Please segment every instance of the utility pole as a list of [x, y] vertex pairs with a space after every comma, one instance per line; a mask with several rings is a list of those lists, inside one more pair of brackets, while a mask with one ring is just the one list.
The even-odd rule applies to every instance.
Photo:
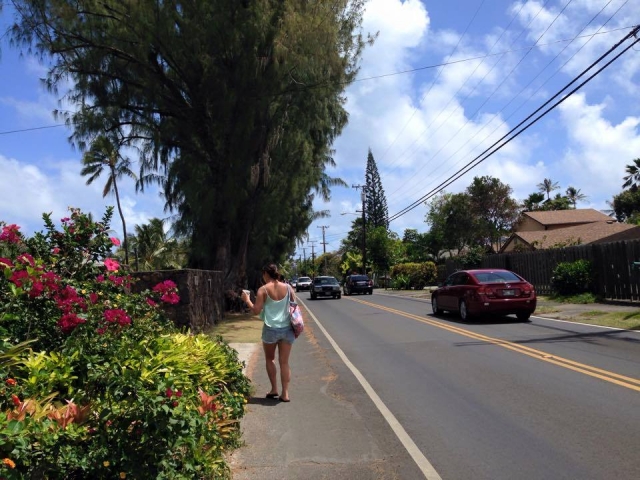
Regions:
[[366, 185], [352, 185], [352, 188], [357, 188], [355, 190], [362, 189], [361, 193], [362, 207], [362, 247], [363, 267], [363, 271], [362, 273], [366, 275], [366, 224], [365, 209], [366, 189]]
[[313, 272], [312, 276], [315, 277], [315, 253], [314, 249], [316, 241], [310, 241], [312, 253], [312, 272]]
[[[303, 255], [304, 261], [303, 265], [306, 269], [306, 247], [302, 247], [303, 251]], [[303, 271], [302, 273], [304, 273]]]
[[329, 228], [329, 226], [318, 226], [318, 228], [322, 228], [323, 241], [322, 242], [323, 247], [324, 265], [324, 273], [326, 276], [327, 272], [327, 268], [326, 247], [327, 243], [325, 240], [325, 229]]

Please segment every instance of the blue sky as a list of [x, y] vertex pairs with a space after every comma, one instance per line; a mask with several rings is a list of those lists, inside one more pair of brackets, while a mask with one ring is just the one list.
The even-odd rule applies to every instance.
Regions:
[[[337, 167], [329, 172], [351, 185], [364, 183], [367, 152], [370, 147], [376, 160], [391, 215], [416, 202], [522, 120], [626, 34], [640, 17], [640, 2], [633, 0], [546, 0], [518, 2], [502, 0], [369, 0], [363, 26], [366, 31], [379, 33], [376, 43], [365, 51], [358, 80], [346, 90], [350, 122], [334, 145]], [[445, 189], [449, 192], [463, 191], [476, 175], [492, 175], [512, 187], [515, 199], [525, 199], [545, 177], [559, 183], [561, 194], [571, 185], [589, 197], [577, 207], [607, 209], [607, 201], [620, 192], [625, 166], [640, 155], [640, 43], [574, 95], [515, 140]], [[65, 126], [14, 133], [5, 132], [56, 125], [52, 110], [70, 108], [40, 86], [47, 67], [9, 47], [6, 36], [0, 42], [0, 219], [21, 225], [27, 234], [42, 229], [42, 212], [53, 212], [53, 219], [64, 217], [70, 205], [101, 216], [106, 206], [114, 204], [114, 198], [102, 198], [103, 181], [88, 187], [80, 176], [80, 153], [72, 149], [67, 140], [70, 132]], [[330, 203], [317, 203], [317, 210], [330, 210], [331, 217], [316, 221], [309, 229], [310, 243], [301, 244], [297, 254], [310, 256], [313, 241], [316, 255], [322, 252], [322, 226], [326, 226], [326, 250], [337, 250], [361, 206], [359, 192], [352, 188], [335, 188]], [[167, 216], [157, 191], [137, 196], [131, 183], [121, 187], [128, 226]], [[407, 228], [428, 231], [425, 221], [426, 206], [420, 205], [392, 222], [390, 228], [400, 235]], [[4, 31], [13, 12], [6, 6], [0, 17], [0, 31]], [[419, 71], [373, 79], [366, 78], [413, 69]], [[119, 234], [120, 224], [115, 218], [111, 227]], [[444, 63], [451, 63], [442, 68], [423, 68]]]

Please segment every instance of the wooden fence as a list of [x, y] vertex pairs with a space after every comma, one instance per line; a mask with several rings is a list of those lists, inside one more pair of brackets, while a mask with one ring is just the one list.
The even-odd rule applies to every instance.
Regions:
[[[592, 262], [594, 276], [593, 293], [606, 300], [614, 300], [640, 302], [640, 240], [632, 240], [608, 243], [584, 245], [557, 249], [540, 250], [529, 252], [491, 255], [483, 258], [481, 268], [503, 268], [514, 271], [525, 278], [535, 286], [537, 292], [543, 295], [551, 294], [551, 275], [558, 262], [571, 262], [582, 259]], [[447, 260], [446, 265], [447, 276], [462, 267], [454, 260]]]

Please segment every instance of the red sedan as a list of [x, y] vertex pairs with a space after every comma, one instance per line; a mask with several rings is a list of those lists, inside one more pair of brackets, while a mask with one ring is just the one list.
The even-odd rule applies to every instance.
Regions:
[[458, 271], [449, 276], [445, 282], [436, 290], [432, 294], [432, 308], [434, 314], [439, 314], [444, 311], [459, 312], [461, 319], [466, 320], [487, 313], [502, 315], [515, 314], [519, 320], [526, 321], [535, 310], [537, 301], [534, 286], [515, 273], [507, 270], [497, 269], [475, 269]]

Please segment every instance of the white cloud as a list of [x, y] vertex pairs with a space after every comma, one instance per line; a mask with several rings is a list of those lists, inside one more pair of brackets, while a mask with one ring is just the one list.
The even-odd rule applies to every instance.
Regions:
[[[99, 180], [88, 186], [79, 174], [80, 166], [78, 162], [70, 161], [48, 161], [46, 173], [40, 166], [21, 162], [15, 159], [9, 159], [0, 155], [0, 169], [3, 173], [3, 186], [0, 190], [0, 219], [8, 223], [15, 223], [21, 226], [22, 231], [29, 234], [43, 229], [42, 213], [52, 213], [52, 220], [56, 223], [68, 214], [68, 207], [76, 207], [87, 213], [92, 213], [96, 219], [102, 218], [108, 206], [116, 206], [114, 196], [102, 197], [102, 189], [106, 180]], [[133, 231], [133, 225], [145, 223], [154, 216], [163, 217], [161, 200], [153, 195], [133, 196], [133, 185], [125, 180], [120, 186], [121, 192], [121, 202], [129, 230]], [[110, 226], [118, 236], [122, 238], [122, 225], [116, 208]]]
[[631, 164], [633, 159], [640, 157], [640, 117], [628, 116], [616, 124], [606, 118], [607, 107], [605, 103], [589, 105], [584, 94], [577, 94], [567, 100], [560, 108], [562, 120], [569, 134], [569, 147], [558, 163], [557, 169], [563, 171], [565, 179], [565, 188], [570, 185], [580, 189], [598, 209], [607, 209], [606, 202], [621, 191], [626, 164]]

